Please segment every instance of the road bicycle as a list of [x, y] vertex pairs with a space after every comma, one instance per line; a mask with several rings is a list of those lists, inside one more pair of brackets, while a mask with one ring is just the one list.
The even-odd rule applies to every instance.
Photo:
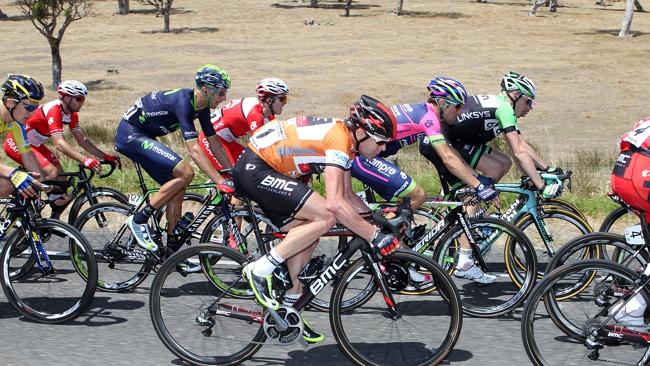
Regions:
[[93, 300], [97, 282], [97, 266], [91, 246], [83, 235], [71, 225], [59, 220], [40, 218], [39, 199], [25, 199], [16, 196], [7, 198], [0, 198], [0, 204], [5, 205], [7, 216], [3, 218], [0, 224], [0, 241], [10, 233], [0, 255], [2, 288], [9, 302], [25, 317], [41, 323], [60, 323], [72, 320], [80, 315], [86, 310]]
[[[437, 364], [447, 356], [457, 341], [462, 323], [461, 303], [458, 293], [448, 274], [437, 264], [420, 254], [411, 251], [399, 250], [386, 257], [381, 258], [368, 242], [356, 237], [342, 248], [312, 277], [303, 279], [306, 291], [292, 307], [281, 306], [277, 311], [262, 308], [254, 299], [233, 297], [229, 289], [224, 290], [214, 285], [210, 278], [211, 273], [233, 288], [248, 285], [240, 273], [248, 261], [244, 255], [225, 246], [205, 245], [194, 245], [177, 252], [162, 265], [153, 281], [150, 296], [150, 314], [156, 333], [168, 349], [183, 360], [194, 364], [223, 365], [238, 364], [250, 358], [265, 344], [291, 344], [302, 341], [303, 322], [301, 312], [332, 281], [336, 282], [330, 304], [330, 321], [336, 341], [344, 354], [354, 363], [360, 365], [426, 365]], [[437, 290], [426, 295], [410, 295], [398, 292], [408, 285], [408, 269], [413, 265], [431, 274]], [[403, 208], [396, 219], [388, 221], [376, 216], [374, 220], [396, 233], [408, 221], [409, 209]], [[189, 261], [200, 263], [203, 271], [185, 275], [179, 274], [177, 267]], [[344, 310], [344, 300], [359, 297], [369, 298], [363, 304], [352, 310]], [[370, 281], [378, 284], [368, 296], [366, 286]], [[351, 263], [350, 259], [358, 251], [362, 258]]]
[[[133, 290], [174, 251], [162, 243], [166, 238], [166, 227], [158, 220], [154, 218], [149, 221], [152, 238], [159, 246], [158, 251], [153, 252], [140, 247], [125, 224], [126, 218], [139, 210], [159, 188], [151, 189], [147, 188], [140, 166], [136, 163], [135, 167], [143, 194], [142, 196], [134, 195], [130, 196], [130, 206], [111, 202], [105, 202], [92, 206], [79, 215], [75, 225], [84, 235], [90, 239], [99, 267], [98, 289], [111, 292], [121, 292]], [[202, 205], [198, 210], [196, 215], [185, 229], [177, 236], [179, 245], [189, 244], [195, 237], [197, 228], [207, 221], [213, 213], [229, 215], [229, 199], [223, 195], [228, 191], [220, 191], [211, 183], [189, 185], [188, 190], [205, 190], [209, 193], [202, 197]], [[261, 222], [268, 219], [260, 218]]]

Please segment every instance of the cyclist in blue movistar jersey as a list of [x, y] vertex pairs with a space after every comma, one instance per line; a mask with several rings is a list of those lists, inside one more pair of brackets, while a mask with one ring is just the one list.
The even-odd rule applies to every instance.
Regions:
[[147, 223], [153, 212], [166, 204], [166, 211], [168, 223], [168, 246], [173, 249], [178, 249], [173, 230], [180, 217], [184, 191], [194, 178], [194, 172], [189, 163], [167, 146], [156, 140], [157, 137], [166, 135], [180, 129], [191, 157], [201, 170], [217, 185], [225, 180], [214, 168], [198, 143], [198, 134], [194, 125], [194, 119], [198, 119], [202, 129], [208, 140], [213, 153], [224, 167], [231, 166], [223, 147], [216, 137], [210, 118], [210, 110], [226, 99], [227, 90], [231, 84], [229, 75], [221, 68], [208, 64], [198, 70], [195, 77], [196, 88], [177, 89], [150, 93], [140, 98], [124, 115], [119, 125], [115, 140], [115, 149], [140, 165], [148, 174], [162, 186], [142, 209], [127, 219], [127, 225], [133, 233], [139, 245], [151, 251], [157, 251], [158, 245], [152, 240]]
[[[40, 100], [44, 97], [44, 91], [41, 83], [26, 75], [14, 74], [9, 74], [7, 78], [2, 84], [2, 104], [0, 104], [0, 133], [11, 132], [16, 138], [17, 147], [22, 157], [25, 168], [34, 172], [39, 176], [41, 172], [40, 166], [27, 141], [25, 130], [22, 124], [26, 119], [32, 115], [37, 108]], [[16, 191], [23, 197], [34, 197], [37, 193], [36, 189], [40, 187], [40, 183], [27, 173], [0, 163], [0, 196], [6, 196]]]
[[[552, 172], [557, 170], [549, 166], [522, 137], [518, 123], [518, 119], [527, 115], [533, 107], [536, 94], [536, 89], [532, 80], [523, 75], [513, 72], [508, 72], [501, 81], [502, 92], [498, 95], [479, 95], [471, 96], [454, 124], [448, 127], [445, 132], [448, 139], [454, 148], [459, 151], [465, 161], [473, 168], [483, 173], [495, 181], [499, 181], [508, 171], [512, 164], [510, 158], [500, 151], [490, 148], [487, 143], [502, 134], [518, 167], [529, 177], [540, 192], [543, 198], [553, 198], [561, 192], [561, 182], [545, 182], [541, 177], [537, 169]], [[462, 184], [457, 178], [452, 175], [446, 174], [445, 180], [450, 183], [453, 190]]]

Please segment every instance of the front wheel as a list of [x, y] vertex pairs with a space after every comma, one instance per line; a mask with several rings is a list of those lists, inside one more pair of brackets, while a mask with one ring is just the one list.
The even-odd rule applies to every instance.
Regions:
[[[248, 286], [246, 280], [242, 278], [242, 268], [247, 262], [246, 258], [241, 254], [228, 248], [207, 244], [199, 244], [182, 249], [166, 260], [152, 282], [149, 301], [150, 316], [155, 330], [159, 338], [170, 351], [183, 360], [192, 364], [209, 365], [233, 365], [241, 363], [254, 355], [266, 340], [262, 326], [263, 308], [252, 299], [233, 298], [216, 286], [204, 273], [217, 274], [222, 284], [231, 287]], [[201, 264], [202, 271], [189, 271], [185, 270]], [[208, 264], [200, 259], [206, 257], [214, 259]]]
[[[358, 365], [431, 365], [440, 363], [452, 350], [459, 336], [462, 324], [462, 315], [459, 294], [448, 274], [438, 265], [421, 254], [410, 251], [398, 250], [393, 254], [382, 259], [381, 264], [383, 276], [382, 281], [386, 283], [394, 301], [394, 305], [378, 291], [374, 291], [372, 298], [350, 311], [346, 309], [345, 302], [352, 298], [362, 290], [366, 282], [363, 278], [359, 279], [358, 274], [363, 272], [375, 274], [374, 270], [366, 260], [360, 260], [351, 265], [342, 275], [335, 286], [331, 305], [330, 321], [334, 335], [343, 353], [353, 362]], [[408, 282], [409, 267], [417, 267], [430, 273], [437, 291], [424, 295], [411, 295], [399, 292]], [[357, 285], [360, 280], [362, 286]]]
[[94, 202], [89, 202], [89, 201], [84, 192], [80, 192], [75, 198], [68, 214], [68, 223], [73, 225], [81, 212], [94, 205], [99, 203], [106, 202], [120, 203], [121, 204], [128, 205], [128, 197], [123, 193], [113, 188], [107, 187], [93, 187], [91, 192]]
[[34, 229], [40, 241], [32, 239], [32, 232], [25, 232], [23, 227], [4, 247], [1, 254], [2, 272], [2, 287], [7, 298], [12, 305], [27, 318], [43, 323], [62, 323], [76, 318], [86, 310], [93, 300], [97, 281], [97, 266], [90, 243], [75, 228], [64, 222], [52, 219], [39, 219]]

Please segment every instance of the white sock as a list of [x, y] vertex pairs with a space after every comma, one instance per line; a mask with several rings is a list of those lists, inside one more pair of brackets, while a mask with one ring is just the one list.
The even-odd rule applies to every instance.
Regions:
[[293, 306], [293, 305], [302, 295], [302, 293], [291, 293], [287, 292], [284, 297], [283, 300], [283, 305], [288, 306]]
[[281, 264], [285, 261], [277, 252], [275, 248], [273, 248], [270, 253], [258, 259], [255, 263], [253, 270], [253, 274], [257, 276], [266, 276], [271, 275], [277, 266]]
[[465, 271], [472, 267], [474, 264], [474, 262], [472, 254], [473, 253], [472, 249], [460, 249], [459, 252], [459, 257], [457, 265], [457, 269], [458, 268], [464, 271]]

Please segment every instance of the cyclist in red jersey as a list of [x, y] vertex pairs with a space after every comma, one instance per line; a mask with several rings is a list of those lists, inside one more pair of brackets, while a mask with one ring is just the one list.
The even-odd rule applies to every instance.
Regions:
[[[238, 143], [237, 139], [247, 135], [268, 122], [275, 119], [277, 115], [281, 114], [284, 106], [287, 102], [287, 96], [290, 90], [285, 82], [276, 78], [266, 78], [259, 81], [256, 89], [257, 97], [249, 97], [233, 100], [220, 109], [216, 109], [211, 116], [214, 129], [224, 147], [232, 165], [236, 162], [237, 158], [245, 147]], [[223, 168], [214, 157], [209, 148], [208, 142], [202, 131], [199, 135], [200, 147], [209, 158], [213, 166], [218, 170]]]
[[[65, 180], [58, 175], [64, 172], [63, 168], [58, 158], [44, 143], [51, 137], [56, 148], [70, 158], [84, 164], [88, 168], [97, 172], [101, 172], [100, 158], [114, 164], [118, 164], [118, 158], [103, 151], [93, 144], [80, 127], [78, 113], [83, 106], [88, 93], [86, 86], [81, 82], [74, 80], [67, 80], [60, 83], [57, 88], [59, 98], [40, 106], [36, 111], [25, 123], [27, 138], [47, 180]], [[58, 218], [70, 199], [64, 195], [65, 191], [49, 195], [52, 202], [52, 218]], [[8, 134], [5, 140], [4, 148], [7, 155], [19, 164], [23, 162], [13, 135]], [[64, 139], [63, 130], [64, 125], [68, 126], [77, 143], [89, 154], [85, 155], [81, 154]]]

